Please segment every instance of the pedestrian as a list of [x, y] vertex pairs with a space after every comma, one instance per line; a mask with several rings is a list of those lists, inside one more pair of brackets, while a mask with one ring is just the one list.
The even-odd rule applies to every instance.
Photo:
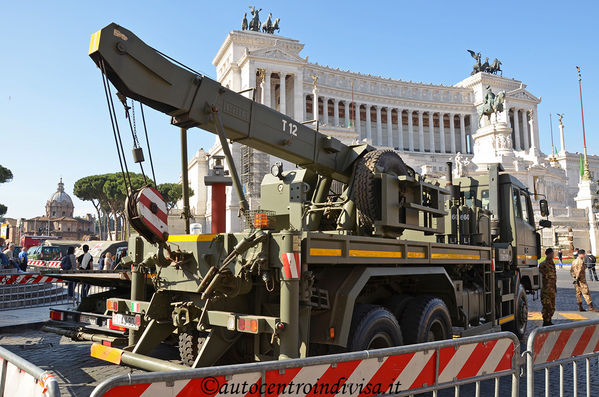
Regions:
[[25, 271], [27, 270], [28, 260], [27, 251], [23, 249], [22, 249], [18, 255], [19, 265], [21, 269], [21, 270]]
[[[84, 253], [77, 258], [78, 265], [78, 269], [91, 270], [93, 265], [93, 258], [89, 251], [89, 246], [86, 244], [82, 246], [83, 252]], [[81, 297], [86, 299], [91, 285], [83, 283], [81, 289]]]
[[582, 297], [584, 297], [590, 311], [599, 312], [599, 309], [594, 308], [591, 296], [590, 295], [588, 285], [586, 281], [584, 261], [585, 251], [581, 248], [578, 252], [577, 257], [572, 263], [570, 271], [576, 291], [576, 297], [578, 306], [578, 310], [582, 312], [587, 311], [582, 306]]
[[539, 269], [541, 274], [542, 280], [541, 296], [542, 310], [543, 326], [548, 326], [553, 325], [552, 321], [552, 317], [555, 311], [556, 289], [556, 268], [554, 262], [554, 250], [551, 248], [547, 248], [545, 252], [546, 259], [540, 264]]
[[563, 267], [563, 254], [561, 249], [562, 248], [558, 249], [558, 257], [560, 269], [564, 268]]
[[577, 258], [579, 254], [579, 249], [577, 248], [575, 248], [573, 254], [573, 258], [576, 259], [577, 259]]
[[[62, 258], [60, 266], [63, 271], [73, 270], [72, 269], [77, 266], [76, 259], [74, 253], [74, 247], [68, 247], [66, 255]], [[74, 282], [69, 281], [67, 282], [68, 290], [68, 296], [72, 298], [74, 295]]]
[[104, 262], [105, 254], [102, 254], [99, 260], [97, 265], [94, 265], [94, 270], [103, 270], [104, 264]]
[[110, 252], [106, 252], [104, 260], [104, 265], [103, 270], [107, 270], [112, 271], [113, 269], [113, 262], [112, 255]]
[[599, 279], [597, 276], [595, 267], [596, 265], [596, 257], [592, 255], [592, 251], [589, 251], [587, 255], [586, 253], [584, 259], [586, 267], [589, 271], [589, 278], [593, 281], [599, 281]]

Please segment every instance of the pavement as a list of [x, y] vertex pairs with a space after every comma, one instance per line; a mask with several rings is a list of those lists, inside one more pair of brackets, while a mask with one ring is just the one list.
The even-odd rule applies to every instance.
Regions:
[[[0, 311], [0, 345], [10, 350], [43, 369], [50, 370], [55, 373], [59, 381], [62, 396], [87, 396], [102, 381], [112, 376], [131, 373], [143, 373], [144, 371], [127, 367], [115, 365], [90, 357], [90, 342], [76, 342], [59, 335], [42, 332], [40, 327], [48, 317], [48, 307]], [[569, 265], [557, 270], [557, 285], [556, 314], [553, 321], [555, 324], [590, 319], [599, 319], [599, 313], [577, 311], [575, 293], [569, 273]], [[533, 299], [529, 295], [529, 320], [527, 334], [542, 324], [540, 299]], [[153, 354], [173, 362], [178, 362], [178, 356], [175, 348], [163, 345]], [[566, 396], [572, 395], [574, 379], [571, 364], [564, 367], [564, 387]], [[558, 367], [550, 370], [550, 378], [552, 382], [549, 388], [549, 394], [559, 395], [558, 385], [559, 373]], [[535, 375], [535, 395], [544, 395], [544, 383], [545, 375], [543, 371], [537, 371]], [[584, 365], [579, 363], [578, 376], [578, 392], [582, 395], [586, 395]], [[481, 382], [480, 396], [494, 395], [494, 381]], [[506, 378], [499, 382], [500, 396], [509, 395], [511, 390], [511, 380]], [[599, 282], [588, 281], [591, 294], [599, 306]], [[599, 377], [592, 375], [590, 395], [599, 395]], [[461, 386], [461, 395], [466, 396], [475, 395], [474, 386]], [[590, 363], [591, 374], [599, 374], [599, 364], [594, 358]], [[525, 396], [526, 379], [520, 378], [520, 396]], [[439, 396], [454, 395], [453, 389], [438, 393]], [[521, 352], [527, 348], [524, 340], [521, 345]]]

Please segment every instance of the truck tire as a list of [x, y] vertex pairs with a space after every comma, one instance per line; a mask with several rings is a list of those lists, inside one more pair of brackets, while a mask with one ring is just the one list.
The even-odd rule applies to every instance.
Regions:
[[406, 309], [412, 302], [415, 298], [414, 296], [405, 294], [396, 295], [392, 296], [387, 306], [389, 310], [393, 313], [395, 317], [398, 321], [402, 318], [403, 314]]
[[183, 332], [179, 333], [178, 343], [178, 347], [180, 358], [183, 364], [191, 367], [195, 361], [199, 352], [201, 346], [205, 340], [205, 335], [200, 333], [196, 331], [190, 331], [188, 332]]
[[452, 338], [451, 318], [448, 309], [443, 300], [433, 297], [416, 297], [404, 311], [400, 323], [405, 343], [409, 344], [422, 343]]
[[514, 316], [514, 320], [504, 324], [501, 327], [503, 331], [508, 331], [513, 333], [520, 339], [522, 339], [526, 333], [528, 317], [528, 308], [526, 292], [523, 286], [520, 284], [518, 291], [516, 302], [516, 307]]
[[348, 351], [357, 351], [398, 346], [403, 345], [403, 340], [400, 327], [396, 319], [391, 312], [382, 306], [372, 305], [356, 305], [353, 315], [348, 341]]
[[369, 232], [372, 228], [374, 221], [381, 218], [381, 202], [379, 181], [375, 176], [375, 172], [381, 172], [399, 175], [414, 175], [414, 171], [404, 163], [400, 156], [395, 152], [391, 150], [376, 150], [366, 154], [356, 163], [355, 178], [355, 203], [358, 210], [360, 221], [363, 227]]

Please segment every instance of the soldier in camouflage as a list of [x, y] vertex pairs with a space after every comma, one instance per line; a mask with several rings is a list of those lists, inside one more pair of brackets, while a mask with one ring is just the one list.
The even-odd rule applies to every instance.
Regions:
[[587, 303], [590, 311], [599, 312], [599, 309], [594, 308], [592, 300], [586, 280], [586, 267], [584, 263], [585, 250], [579, 249], [577, 258], [572, 263], [570, 271], [576, 291], [576, 297], [578, 305], [578, 310], [582, 312], [586, 310], [582, 306], [582, 297], [584, 296], [585, 300]]
[[553, 260], [554, 256], [554, 252], [552, 248], [547, 248], [545, 252], [546, 258], [540, 265], [539, 268], [541, 274], [542, 280], [541, 298], [542, 308], [543, 326], [553, 325], [551, 320], [555, 311], [556, 289], [556, 268]]

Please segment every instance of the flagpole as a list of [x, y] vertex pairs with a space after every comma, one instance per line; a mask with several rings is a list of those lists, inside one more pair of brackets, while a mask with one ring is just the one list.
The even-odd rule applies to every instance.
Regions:
[[553, 136], [552, 123], [552, 115], [551, 113], [549, 114], [550, 122], [551, 142], [552, 146], [552, 160], [555, 161], [555, 152]]
[[586, 138], [584, 120], [583, 104], [582, 95], [581, 80], [581, 76], [580, 67], [576, 66], [578, 74], [579, 89], [580, 97], [581, 108], [582, 128], [583, 137], [584, 153], [584, 169], [582, 177], [583, 180], [589, 180], [591, 179], [588, 160], [587, 153]]

